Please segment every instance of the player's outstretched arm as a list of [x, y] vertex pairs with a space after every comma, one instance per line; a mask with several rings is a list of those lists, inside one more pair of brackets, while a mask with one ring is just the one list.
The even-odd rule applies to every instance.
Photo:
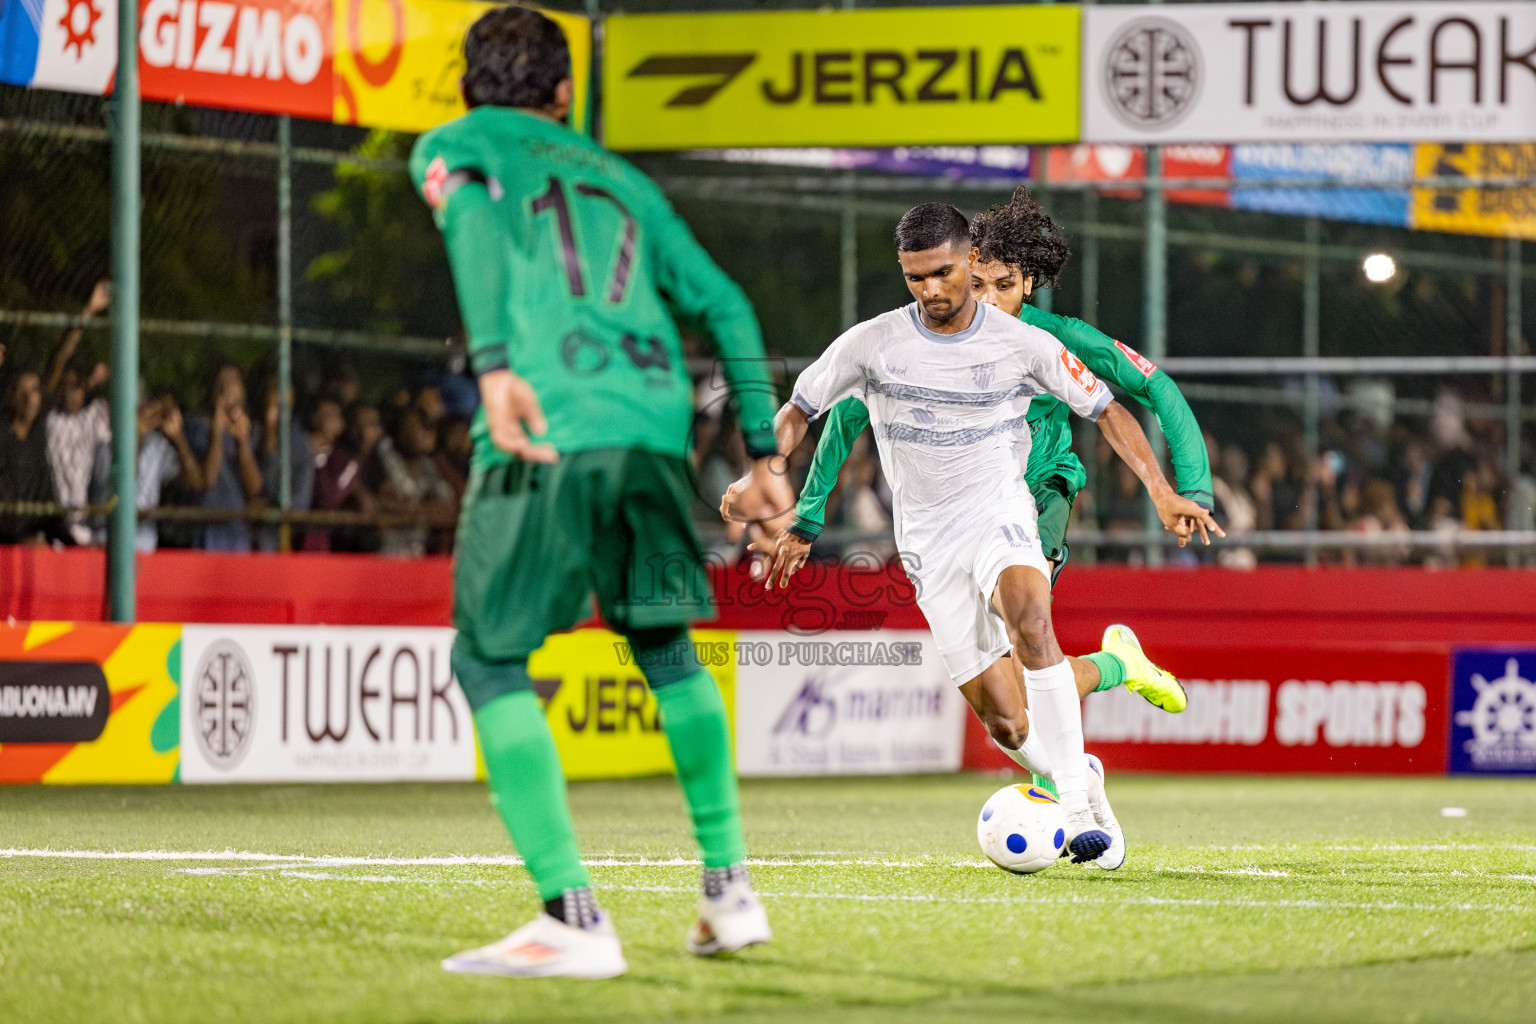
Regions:
[[1176, 493], [1163, 474], [1144, 432], [1132, 414], [1116, 401], [1110, 401], [1097, 420], [1100, 429], [1116, 452], [1133, 470], [1146, 487], [1165, 529], [1175, 532], [1182, 548], [1199, 530], [1203, 543], [1209, 544], [1208, 531], [1224, 538], [1224, 532], [1215, 521], [1210, 511]]
[[1057, 317], [1048, 329], [1098, 377], [1115, 385], [1152, 411], [1165, 438], [1178, 493], [1209, 509], [1213, 504], [1210, 463], [1204, 439], [1196, 417], [1176, 384], [1168, 375], [1138, 353], [1083, 321], [1067, 317]]

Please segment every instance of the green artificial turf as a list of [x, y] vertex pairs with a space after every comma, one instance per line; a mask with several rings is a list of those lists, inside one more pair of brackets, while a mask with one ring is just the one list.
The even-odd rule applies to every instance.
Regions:
[[[570, 795], [596, 884], [624, 939], [630, 975], [610, 982], [524, 981], [448, 975], [436, 966], [442, 956], [495, 938], [531, 917], [535, 896], [522, 868], [497, 864], [399, 862], [509, 853], [482, 787], [457, 785], [0, 789], [0, 919], [0, 1021], [294, 1022], [643, 1021], [686, 1017], [740, 1021], [972, 1022], [983, 1020], [1188, 1021], [1530, 1021], [1536, 1001], [1536, 780], [1111, 777], [1111, 794], [1132, 846], [1128, 866], [1114, 874], [1062, 864], [1028, 878], [979, 865], [974, 816], [999, 780], [975, 775], [896, 779], [754, 781], [743, 785], [753, 871], [776, 928], [776, 942], [722, 962], [696, 961], [681, 948], [698, 881], [694, 864], [640, 863], [693, 858], [679, 796], [671, 780], [573, 784]], [[226, 851], [370, 862], [62, 858], [58, 851]], [[1466, 808], [1466, 817], [1442, 817], [1445, 806]]]

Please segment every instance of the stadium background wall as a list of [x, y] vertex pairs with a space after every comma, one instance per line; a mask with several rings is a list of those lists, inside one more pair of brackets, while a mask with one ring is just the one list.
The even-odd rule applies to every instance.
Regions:
[[[1088, 701], [1084, 726], [1091, 746], [1121, 768], [1155, 770], [1439, 773], [1446, 770], [1453, 722], [1451, 660], [1470, 650], [1495, 649], [1536, 665], [1536, 577], [1495, 568], [1427, 573], [1384, 569], [1149, 572], [1123, 568], [1080, 567], [1064, 577], [1055, 597], [1058, 633], [1066, 651], [1096, 650], [1100, 631], [1112, 621], [1127, 621], [1149, 639], [1162, 663], [1191, 683], [1192, 709], [1179, 717], [1150, 715], [1124, 694], [1097, 695]], [[87, 626], [103, 614], [103, 553], [98, 550], [3, 547], [0, 551], [0, 609], [14, 625], [0, 632], [0, 661], [70, 660], [101, 665], [110, 716], [94, 742], [0, 742], [0, 781], [167, 782], [177, 777], [175, 712], [180, 626]], [[296, 625], [446, 626], [450, 619], [450, 562], [446, 559], [399, 562], [351, 556], [229, 556], [167, 551], [140, 557], [141, 615], [145, 621]], [[708, 636], [716, 640], [738, 630], [776, 631], [786, 639], [829, 639], [925, 628], [908, 582], [898, 570], [862, 571], [819, 569], [789, 597], [765, 594], [739, 570], [717, 572], [720, 613]], [[618, 755], [586, 736], [568, 736], [561, 749], [577, 778], [670, 771], [664, 748], [641, 709], [612, 740], [640, 744]], [[614, 637], [586, 630], [543, 651], [549, 676], [590, 676]], [[962, 765], [973, 769], [1008, 767], [968, 715]], [[735, 680], [727, 665], [719, 678], [729, 698]]]

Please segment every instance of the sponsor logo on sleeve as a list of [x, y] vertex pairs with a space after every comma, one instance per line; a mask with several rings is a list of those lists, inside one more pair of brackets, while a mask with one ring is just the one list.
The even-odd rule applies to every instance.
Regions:
[[431, 161], [425, 173], [423, 185], [423, 195], [429, 206], [433, 209], [439, 211], [443, 209], [445, 200], [444, 189], [448, 176], [448, 171], [445, 159], [439, 156]]
[[1154, 364], [1132, 348], [1117, 340], [1115, 345], [1136, 367], [1143, 376], [1149, 378], [1157, 368]]
[[1063, 347], [1060, 352], [1060, 358], [1072, 380], [1087, 394], [1091, 395], [1095, 393], [1099, 383], [1098, 379], [1075, 355]]

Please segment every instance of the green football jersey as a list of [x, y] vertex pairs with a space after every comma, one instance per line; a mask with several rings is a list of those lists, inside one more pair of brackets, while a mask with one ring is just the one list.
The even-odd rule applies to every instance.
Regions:
[[[575, 130], [534, 113], [483, 105], [419, 137], [411, 155], [410, 174], [443, 231], [475, 373], [509, 367], [532, 384], [550, 424], [545, 439], [560, 451], [631, 447], [676, 456], [687, 454], [693, 417], [693, 389], [675, 316], [697, 324], [715, 342], [752, 456], [772, 455], [775, 393], [756, 315], [743, 292], [709, 257], [654, 183], [629, 163]], [[476, 465], [496, 464], [509, 458], [491, 444], [481, 411], [473, 427]]]
[[[1025, 304], [1019, 318], [1052, 334], [1099, 378], [1110, 381], [1153, 410], [1166, 439], [1179, 493], [1208, 508], [1213, 504], [1208, 456], [1201, 429], [1173, 380], [1138, 353], [1078, 319], [1056, 315]], [[870, 422], [866, 405], [856, 398], [846, 398], [831, 409], [798, 502], [792, 532], [810, 541], [819, 536], [825, 521], [825, 506], [853, 442]], [[1053, 396], [1040, 395], [1033, 398], [1026, 413], [1032, 442], [1024, 479], [1032, 484], [1058, 476], [1074, 495], [1086, 482], [1086, 472], [1073, 450], [1068, 406]]]

